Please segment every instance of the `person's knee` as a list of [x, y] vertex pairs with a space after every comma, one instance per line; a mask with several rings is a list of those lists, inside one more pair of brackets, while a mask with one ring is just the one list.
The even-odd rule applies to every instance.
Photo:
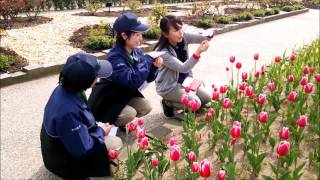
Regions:
[[143, 103], [142, 107], [141, 108], [137, 114], [138, 117], [144, 116], [148, 114], [152, 111], [152, 109], [151, 105], [149, 101], [145, 100]]
[[134, 120], [137, 115], [137, 111], [132, 107], [130, 106], [126, 106], [121, 112], [119, 116], [117, 121], [114, 123], [118, 126], [124, 126], [128, 123], [129, 123]]

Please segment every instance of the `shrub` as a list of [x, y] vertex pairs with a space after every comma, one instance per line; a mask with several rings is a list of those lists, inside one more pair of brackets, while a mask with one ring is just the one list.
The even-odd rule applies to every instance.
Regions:
[[166, 7], [164, 5], [160, 4], [156, 4], [151, 10], [151, 16], [149, 18], [150, 23], [156, 26], [158, 26], [160, 21], [162, 17], [166, 15], [168, 11]]
[[39, 14], [41, 11], [45, 9], [45, 0], [24, 0], [25, 5], [24, 10], [28, 18], [29, 17], [32, 15], [29, 13], [34, 12], [34, 18], [36, 18]]
[[106, 36], [87, 36], [89, 37], [85, 38], [85, 45], [90, 48], [96, 50], [108, 49], [112, 47], [114, 43], [114, 39], [112, 37]]
[[278, 8], [273, 8], [274, 12], [274, 14], [279, 14], [280, 13], [280, 9]]
[[254, 16], [249, 12], [245, 12], [232, 16], [232, 20], [235, 21], [247, 21], [253, 19]]
[[151, 39], [156, 39], [160, 37], [161, 32], [159, 27], [151, 27], [149, 30], [143, 33], [143, 37]]
[[134, 12], [138, 12], [141, 8], [141, 2], [138, 0], [127, 0], [125, 3], [128, 8], [132, 11]]
[[276, 14], [275, 13], [274, 9], [268, 9], [267, 11], [266, 9], [265, 15], [268, 16]]
[[252, 14], [256, 17], [262, 17], [266, 16], [266, 11], [262, 9], [258, 10], [257, 10]]
[[103, 22], [101, 22], [97, 27], [91, 26], [89, 32], [89, 36], [98, 36], [111, 35], [107, 33], [113, 32], [112, 31], [112, 29], [110, 25], [110, 24]]
[[63, 0], [53, 0], [54, 9], [57, 10], [59, 9], [62, 10], [64, 9], [64, 4]]
[[302, 5], [300, 4], [297, 4], [293, 5], [293, 6], [295, 10], [300, 10], [306, 8]]
[[202, 19], [198, 21], [198, 26], [204, 28], [209, 28], [213, 25], [214, 21], [212, 19], [204, 18], [206, 19]]
[[91, 15], [94, 15], [97, 11], [99, 9], [103, 7], [103, 4], [99, 2], [96, 2], [86, 1], [85, 8]]
[[287, 5], [288, 6], [284, 6], [280, 9], [283, 11], [290, 12], [295, 10], [293, 6]]
[[24, 9], [25, 5], [24, 1], [16, 0], [1, 0], [0, 3], [0, 16], [2, 16], [4, 20], [13, 19], [16, 17], [17, 17], [18, 13], [21, 13]]
[[220, 24], [230, 24], [232, 20], [231, 19], [230, 17], [222, 16], [221, 16], [217, 18], [216, 22]]
[[10, 56], [5, 55], [1, 54], [0, 55], [0, 71], [6, 71], [11, 65], [15, 63], [16, 59]]

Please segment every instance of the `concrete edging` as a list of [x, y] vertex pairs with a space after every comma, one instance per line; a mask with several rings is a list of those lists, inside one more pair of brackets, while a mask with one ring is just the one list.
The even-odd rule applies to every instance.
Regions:
[[[39, 78], [50, 75], [59, 73], [64, 65], [63, 63], [48, 63], [50, 64], [38, 65], [29, 65], [23, 68], [23, 70], [14, 73], [8, 74], [10, 73], [5, 73], [0, 75], [0, 87], [3, 87], [18, 83], [20, 83], [34, 79]], [[236, 30], [264, 23], [292, 16], [308, 12], [310, 10], [308, 8], [304, 9], [290, 12], [283, 12], [283, 11], [279, 14], [258, 18], [245, 22], [239, 22], [232, 24], [227, 25], [223, 28], [216, 29], [216, 34], [220, 34], [235, 30]], [[153, 48], [157, 41], [153, 40], [143, 43], [141, 47], [145, 52], [152, 51]], [[106, 59], [106, 56], [110, 49], [100, 52], [92, 54], [99, 59]]]

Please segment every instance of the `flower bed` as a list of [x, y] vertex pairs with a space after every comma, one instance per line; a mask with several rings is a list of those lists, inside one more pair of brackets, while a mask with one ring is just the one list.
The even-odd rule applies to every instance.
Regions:
[[[176, 133], [168, 142], [163, 142], [157, 139], [147, 137], [145, 130], [142, 126], [144, 120], [140, 119], [135, 123], [130, 123], [128, 130], [137, 137], [138, 151], [134, 152], [128, 148], [128, 159], [120, 164], [116, 178], [123, 179], [139, 179], [143, 177], [147, 179], [196, 179], [200, 177], [214, 179], [316, 179], [319, 175], [317, 171], [320, 165], [319, 149], [320, 127], [320, 98], [320, 64], [318, 56], [320, 40], [316, 40], [309, 46], [293, 53], [289, 57], [283, 56], [274, 56], [274, 62], [267, 67], [254, 68], [253, 72], [238, 73], [243, 66], [234, 56], [230, 56], [230, 68], [226, 68], [231, 83], [220, 87], [213, 86], [211, 107], [206, 110], [204, 117], [196, 117], [196, 112], [199, 108], [197, 101], [189, 101], [186, 95], [182, 97], [181, 102], [189, 112], [185, 116], [180, 133]], [[111, 159], [117, 159], [117, 153], [110, 149]], [[255, 64], [259, 59], [259, 54], [255, 54], [252, 60]]]
[[19, 55], [13, 51], [12, 50], [1, 47], [0, 48], [0, 74], [8, 72], [10, 72], [10, 73], [22, 70], [22, 67], [27, 66], [28, 64], [27, 60]]

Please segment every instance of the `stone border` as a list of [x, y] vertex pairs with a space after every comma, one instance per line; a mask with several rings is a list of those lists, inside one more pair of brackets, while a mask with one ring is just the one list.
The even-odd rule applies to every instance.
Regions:
[[[0, 87], [3, 87], [18, 83], [20, 83], [34, 79], [39, 78], [50, 75], [59, 73], [61, 70], [64, 64], [58, 63], [54, 64], [50, 62], [49, 64], [39, 65], [29, 65], [23, 68], [23, 70], [14, 73], [8, 74], [10, 73], [5, 73], [0, 75]], [[236, 30], [264, 23], [292, 16], [308, 12], [310, 10], [308, 8], [304, 9], [290, 12], [283, 12], [283, 11], [279, 14], [258, 18], [245, 22], [239, 22], [232, 24], [227, 25], [223, 28], [216, 29], [216, 34], [220, 34], [235, 30]], [[157, 41], [153, 40], [154, 41], [149, 41], [140, 46], [145, 52], [151, 51], [155, 45]], [[94, 53], [95, 56], [100, 59], [106, 59], [106, 56], [109, 50], [105, 50], [101, 52]]]

